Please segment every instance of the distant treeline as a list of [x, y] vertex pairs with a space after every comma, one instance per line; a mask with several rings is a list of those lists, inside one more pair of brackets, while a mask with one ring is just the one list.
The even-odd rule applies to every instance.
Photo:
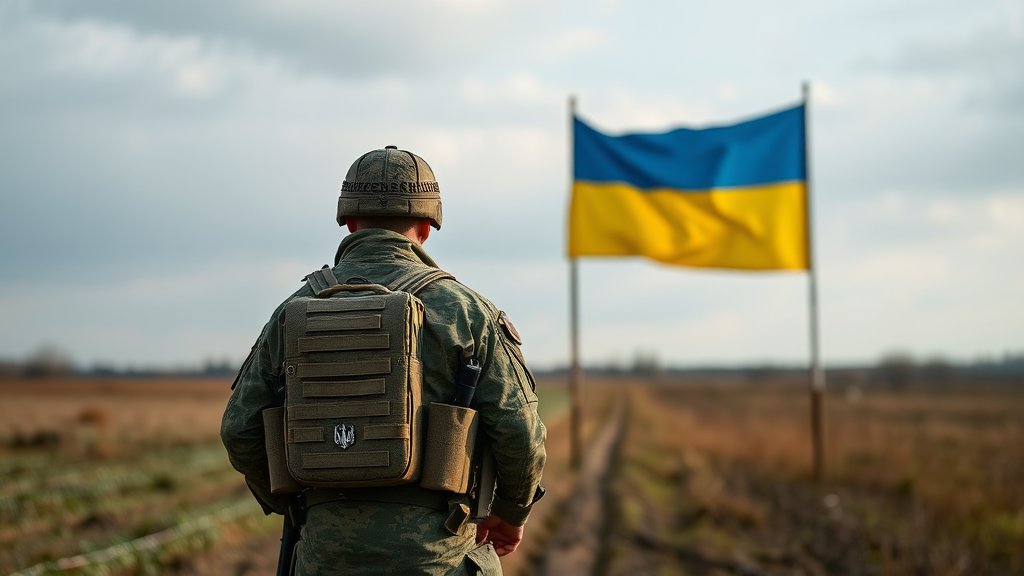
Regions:
[[[829, 366], [825, 368], [826, 380], [831, 387], [883, 386], [895, 388], [920, 385], [946, 385], [987, 382], [991, 383], [1024, 384], [1024, 353], [1005, 354], [1002, 358], [956, 363], [937, 358], [917, 361], [905, 354], [889, 354], [876, 364]], [[584, 366], [584, 374], [606, 377], [660, 377], [667, 381], [734, 382], [765, 383], [806, 381], [809, 377], [809, 367], [793, 365], [750, 365], [728, 366], [662, 367], [650, 357], [646, 357], [630, 366]], [[568, 375], [569, 369], [565, 367], [552, 370], [540, 371], [538, 375], [559, 377]]]
[[208, 360], [200, 365], [183, 367], [171, 367], [135, 366], [119, 367], [109, 363], [98, 363], [86, 368], [77, 366], [68, 354], [53, 346], [44, 346], [23, 361], [8, 361], [0, 360], [0, 377], [59, 377], [64, 376], [145, 378], [152, 377], [233, 377], [239, 369], [239, 365], [229, 360]]
[[184, 378], [233, 377], [237, 374], [238, 367], [234, 365], [211, 364], [195, 368], [185, 368], [131, 367], [120, 369], [109, 367], [93, 367], [86, 369], [74, 369], [54, 370], [49, 368], [41, 369], [36, 366], [28, 366], [13, 362], [0, 362], [0, 378], [25, 378], [80, 377], [141, 378], [184, 377]]
[[[940, 358], [917, 360], [907, 354], [888, 354], [875, 364], [826, 366], [826, 378], [831, 386], [877, 386], [898, 387], [926, 384], [953, 384], [982, 381], [1024, 384], [1024, 353], [1006, 353], [1002, 357], [956, 363]], [[233, 377], [239, 369], [238, 364], [225, 360], [209, 360], [196, 367], [117, 367], [107, 364], [97, 364], [87, 368], [77, 367], [69, 356], [53, 348], [45, 347], [23, 361], [0, 361], [0, 377], [53, 377], [60, 376], [137, 378], [158, 377]], [[663, 366], [653, 354], [639, 353], [632, 364], [584, 365], [584, 373], [604, 377], [627, 376], [660, 377], [670, 380], [690, 380], [730, 382], [789, 382], [807, 379], [807, 366], [786, 365], [688, 366]], [[563, 377], [568, 375], [568, 366], [533, 371], [540, 377]]]

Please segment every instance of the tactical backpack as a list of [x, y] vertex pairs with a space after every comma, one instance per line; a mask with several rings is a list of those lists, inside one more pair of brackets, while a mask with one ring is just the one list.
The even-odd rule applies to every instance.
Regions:
[[[306, 277], [316, 296], [296, 298], [286, 304], [284, 329], [286, 394], [282, 427], [272, 422], [281, 432], [287, 473], [300, 486], [331, 488], [399, 485], [419, 481], [426, 408], [422, 401], [422, 371], [420, 355], [424, 307], [415, 294], [431, 282], [454, 276], [433, 267], [410, 272], [387, 287], [367, 282], [339, 284], [330, 268], [324, 268]], [[291, 491], [283, 486], [275, 486], [275, 492]]]

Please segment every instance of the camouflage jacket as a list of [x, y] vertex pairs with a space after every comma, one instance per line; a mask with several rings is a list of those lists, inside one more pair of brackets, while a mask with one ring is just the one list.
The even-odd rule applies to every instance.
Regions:
[[[538, 415], [534, 380], [523, 359], [513, 329], [489, 301], [457, 282], [445, 279], [433, 282], [417, 294], [426, 307], [422, 353], [424, 403], [451, 400], [457, 369], [465, 358], [476, 357], [484, 368], [471, 406], [480, 412], [482, 429], [489, 439], [497, 462], [497, 488], [490, 512], [510, 524], [523, 525], [537, 496], [545, 458], [545, 429]], [[380, 555], [407, 562], [442, 563], [457, 561], [474, 546], [475, 526], [469, 523], [459, 536], [449, 537], [440, 526], [445, 515], [428, 527], [426, 518], [440, 513], [408, 506], [362, 503], [327, 503], [311, 508], [298, 555], [302, 573], [322, 572], [311, 556], [323, 557], [326, 548], [335, 550], [337, 554], [359, 555], [366, 560], [371, 548], [384, 546]], [[283, 513], [289, 497], [271, 494], [261, 411], [280, 403], [273, 391], [283, 380], [284, 345], [283, 341], [284, 303], [273, 313], [239, 374], [222, 421], [222, 439], [234, 467], [244, 475], [249, 486], [267, 510]], [[351, 234], [342, 241], [333, 273], [340, 281], [357, 276], [385, 286], [413, 268], [437, 266], [421, 247], [401, 234], [371, 228]], [[341, 540], [336, 528], [338, 523], [363, 526]], [[307, 283], [288, 299], [314, 295]], [[331, 539], [330, 545], [314, 547], [318, 533]]]

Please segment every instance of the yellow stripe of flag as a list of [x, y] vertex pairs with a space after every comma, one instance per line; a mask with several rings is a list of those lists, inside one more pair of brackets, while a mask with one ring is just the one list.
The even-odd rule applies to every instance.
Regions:
[[570, 209], [569, 256], [620, 256], [637, 255], [668, 264], [695, 267], [759, 270], [803, 270], [808, 268], [808, 252], [806, 248], [806, 187], [802, 181], [752, 187], [698, 192], [682, 192], [672, 189], [641, 190], [619, 183], [606, 184], [575, 182]]

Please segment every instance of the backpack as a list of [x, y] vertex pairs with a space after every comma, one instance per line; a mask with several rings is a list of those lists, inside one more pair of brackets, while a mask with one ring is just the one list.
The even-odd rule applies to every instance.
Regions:
[[401, 485], [420, 480], [426, 407], [422, 403], [422, 368], [419, 360], [425, 307], [415, 294], [433, 281], [454, 276], [433, 267], [414, 270], [386, 287], [357, 278], [360, 283], [339, 284], [330, 268], [325, 267], [306, 277], [316, 296], [295, 298], [286, 304], [284, 332], [285, 344], [285, 369], [284, 444], [288, 472], [300, 485], [330, 488]]

